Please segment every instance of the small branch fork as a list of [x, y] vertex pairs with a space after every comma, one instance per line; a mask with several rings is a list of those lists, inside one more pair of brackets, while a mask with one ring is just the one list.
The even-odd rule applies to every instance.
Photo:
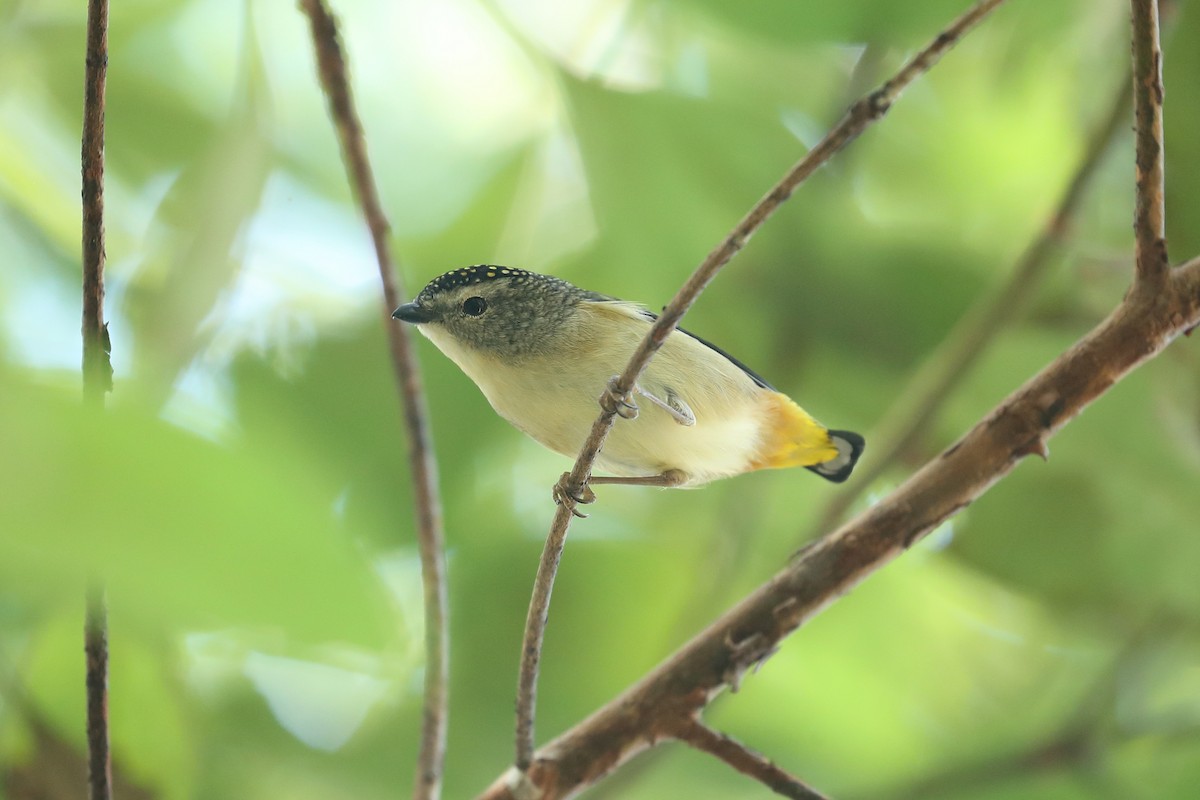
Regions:
[[[788, 199], [796, 187], [873, 123], [882, 118], [908, 85], [931, 68], [956, 42], [1004, 0], [981, 0], [944, 30], [880, 88], [855, 103], [840, 122], [759, 201], [693, 273], [658, 318], [621, 375], [600, 399], [603, 411], [596, 421], [571, 471], [560, 484], [559, 496], [583, 496], [595, 461], [614, 422], [619, 402], [629, 395], [645, 367], [701, 293], [726, 263], [743, 247], [757, 229]], [[534, 726], [537, 676], [551, 593], [574, 508], [569, 499], [559, 507], [551, 525], [537, 573], [526, 622], [517, 694], [515, 766], [522, 773], [532, 765], [535, 741]]]
[[353, 101], [335, 19], [322, 0], [301, 0], [300, 5], [310, 20], [321, 83], [329, 102], [349, 174], [373, 238], [383, 290], [383, 315], [397, 387], [403, 402], [418, 521], [417, 529], [424, 591], [426, 662], [422, 730], [414, 799], [431, 800], [440, 796], [447, 738], [449, 657], [448, 612], [442, 509], [439, 495], [436, 464], [419, 368], [408, 329], [392, 321], [391, 312], [401, 304], [403, 293], [389, 247], [389, 225], [382, 210], [369, 162], [362, 129]]
[[[112, 389], [112, 372], [108, 334], [103, 311], [105, 251], [104, 222], [104, 155], [105, 99], [108, 52], [108, 0], [88, 0], [83, 121], [81, 142], [82, 210], [82, 338], [83, 342], [82, 375], [84, 403], [99, 410], [103, 410], [106, 393]], [[109, 800], [112, 796], [112, 772], [108, 717], [108, 640], [107, 607], [103, 588], [98, 586], [87, 591], [84, 633], [85, 657], [86, 733], [88, 755], [88, 795], [91, 800]]]
[[[845, 592], [979, 497], [1029, 455], [1046, 455], [1046, 440], [1132, 370], [1155, 356], [1181, 334], [1200, 323], [1200, 257], [1172, 271], [1165, 266], [1161, 177], [1162, 171], [1161, 111], [1145, 114], [1145, 103], [1161, 103], [1161, 58], [1159, 50], [1155, 3], [1134, 0], [1134, 90], [1137, 125], [1137, 265], [1133, 290], [1106, 320], [1007, 398], [955, 444], [936, 457], [883, 500], [805, 550], [792, 563], [617, 698], [531, 756], [533, 685], [552, 579], [571, 512], [560, 507], [548, 540], [527, 626], [518, 721], [518, 764], [486, 790], [481, 798], [566, 798], [593, 784], [643, 750], [663, 740], [682, 737], [711, 751], [723, 748], [720, 735], [687, 727], [717, 695], [770, 655], [781, 640]], [[797, 167], [702, 265], [663, 314], [619, 381], [618, 389], [632, 387], [639, 370], [709, 279], [767, 215], [759, 208], [782, 202]], [[616, 411], [608, 411], [598, 420], [570, 479], [582, 487]], [[887, 108], [886, 92], [865, 100], [867, 108]], [[853, 120], [864, 106], [861, 100], [847, 117]], [[746, 755], [735, 754], [724, 760], [745, 763]], [[983, 3], [967, 14], [977, 20], [980, 9]], [[854, 137], [843, 133], [839, 147]], [[952, 41], [944, 33], [935, 44]], [[933, 63], [922, 54], [914, 62]], [[826, 142], [846, 125], [845, 119]]]

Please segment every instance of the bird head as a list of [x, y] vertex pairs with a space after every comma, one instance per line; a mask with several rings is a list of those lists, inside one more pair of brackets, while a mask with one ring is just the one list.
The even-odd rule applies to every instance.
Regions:
[[520, 358], [547, 352], [553, 348], [559, 335], [575, 316], [578, 303], [594, 296], [560, 279], [519, 269], [492, 265], [477, 265], [448, 272], [432, 280], [413, 301], [399, 307], [392, 315], [396, 319], [418, 325], [419, 329], [439, 346], [447, 337], [459, 347], [503, 358]]

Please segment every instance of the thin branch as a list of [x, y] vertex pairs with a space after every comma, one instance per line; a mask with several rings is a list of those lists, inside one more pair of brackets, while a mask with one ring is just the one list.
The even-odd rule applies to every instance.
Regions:
[[[103, 309], [105, 252], [104, 229], [104, 155], [105, 99], [108, 52], [108, 0], [88, 0], [83, 123], [81, 143], [82, 255], [83, 290], [82, 331], [83, 346], [82, 375], [84, 402], [98, 409], [103, 409], [106, 393], [112, 387], [112, 369], [109, 355], [110, 347]], [[108, 719], [108, 651], [107, 610], [103, 588], [95, 588], [86, 594], [85, 649], [86, 734], [88, 750], [88, 791], [90, 800], [109, 800], [112, 796], [112, 773]]]
[[449, 653], [448, 606], [442, 512], [435, 459], [419, 367], [407, 328], [392, 321], [391, 312], [402, 303], [403, 290], [398, 279], [389, 246], [389, 225], [382, 210], [367, 155], [363, 131], [353, 103], [336, 22], [322, 0], [301, 0], [302, 9], [309, 15], [320, 77], [340, 138], [344, 158], [373, 239], [383, 290], [382, 314], [389, 343], [392, 364], [403, 407], [414, 487], [424, 594], [426, 661], [421, 743], [413, 798], [424, 800], [440, 797], [447, 738]]
[[87, 705], [88, 787], [90, 800], [109, 800], [112, 796], [112, 769], [108, 727], [108, 649], [107, 608], [104, 589], [97, 586], [87, 593], [85, 632], [86, 683]]
[[82, 321], [83, 353], [82, 367], [85, 402], [103, 407], [105, 393], [111, 389], [112, 370], [109, 355], [108, 337], [103, 309], [105, 253], [104, 230], [104, 148], [105, 96], [108, 50], [108, 0], [89, 0], [88, 6], [83, 127], [81, 144], [83, 301]]
[[699, 750], [707, 753], [725, 762], [737, 770], [755, 779], [779, 795], [796, 800], [826, 800], [825, 796], [809, 787], [783, 770], [761, 755], [750, 750], [732, 738], [708, 727], [696, 719], [690, 719], [675, 732], [679, 740]]
[[1131, 0], [1135, 137], [1136, 201], [1134, 224], [1136, 247], [1137, 285], [1156, 290], [1164, 283], [1169, 265], [1165, 233], [1165, 219], [1163, 111], [1164, 94], [1158, 0]]
[[[660, 740], [669, 739], [682, 718], [693, 717], [750, 668], [767, 659], [785, 637], [841, 595], [983, 494], [1027, 455], [1046, 455], [1046, 440], [1137, 366], [1154, 357], [1178, 336], [1200, 323], [1200, 262], [1199, 258], [1170, 272], [1162, 293], [1131, 293], [1108, 318], [995, 408], [961, 439], [918, 471], [886, 498], [806, 549], [789, 565], [616, 699], [538, 751], [521, 782], [537, 787], [543, 800], [570, 797]], [[490, 800], [517, 797], [513, 775], [505, 774], [481, 796]]]
[[[904, 90], [914, 80], [933, 66], [956, 42], [1004, 0], [981, 0], [942, 32], [880, 88], [855, 103], [841, 121], [758, 202], [714, 251], [704, 260], [668, 304], [632, 356], [626, 368], [601, 398], [602, 412], [594, 424], [570, 473], [564, 479], [566, 494], [579, 496], [591, 475], [591, 469], [615, 420], [616, 410], [610, 398], [629, 394], [645, 367], [710, 281], [803, 181], [874, 122], [882, 118]], [[537, 675], [553, 583], [574, 509], [566, 502], [556, 512], [542, 554], [527, 617], [517, 693], [515, 766], [522, 772], [530, 766], [535, 744], [534, 727]]]
[[1130, 81], [1125, 78], [1103, 122], [1093, 133], [1082, 159], [1053, 212], [1036, 238], [1028, 245], [1003, 286], [977, 303], [956, 325], [937, 350], [911, 378], [869, 438], [873, 456], [858, 468], [850, 487], [832, 496], [805, 539], [810, 539], [832, 528], [879, 477], [889, 471], [924, 435], [955, 388], [969, 373], [970, 367], [1017, 314], [1052, 265], [1093, 178], [1127, 119], [1132, 93]]
[[876, 40], [868, 40], [864, 45], [847, 78], [846, 84], [837, 94], [837, 98], [831, 106], [828, 118], [832, 121], [838, 119], [846, 106], [853, 103], [873, 88], [878, 80], [885, 74], [886, 60], [889, 54], [888, 47]]

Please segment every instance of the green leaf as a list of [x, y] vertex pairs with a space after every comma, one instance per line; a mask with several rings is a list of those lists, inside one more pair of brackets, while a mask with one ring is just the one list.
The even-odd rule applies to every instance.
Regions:
[[6, 412], [0, 419], [0, 450], [11, 455], [0, 462], [0, 485], [6, 486], [0, 508], [0, 570], [8, 589], [36, 602], [68, 603], [80, 597], [89, 580], [104, 580], [115, 615], [125, 615], [163, 631], [240, 626], [281, 628], [290, 636], [309, 641], [341, 640], [378, 645], [384, 638], [384, 602], [369, 565], [337, 522], [323, 469], [283, 439], [254, 448], [224, 447], [199, 439], [135, 409], [120, 408], [101, 414], [85, 410], [72, 395], [33, 386], [8, 376], [3, 378]]

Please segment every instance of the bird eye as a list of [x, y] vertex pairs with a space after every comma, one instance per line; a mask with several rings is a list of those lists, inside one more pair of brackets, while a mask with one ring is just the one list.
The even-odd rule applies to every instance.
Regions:
[[484, 298], [476, 296], [466, 299], [462, 304], [462, 311], [469, 316], [477, 317], [482, 315], [487, 310], [487, 303]]

